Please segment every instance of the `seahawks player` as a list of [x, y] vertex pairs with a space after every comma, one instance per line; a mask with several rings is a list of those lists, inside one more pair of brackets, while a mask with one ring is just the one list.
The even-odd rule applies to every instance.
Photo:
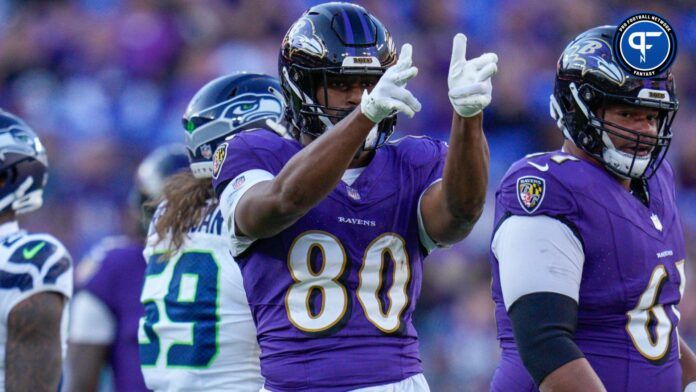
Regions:
[[284, 109], [279, 82], [270, 76], [250, 73], [239, 73], [218, 78], [205, 85], [191, 100], [183, 119], [191, 170], [172, 177], [165, 187], [164, 199], [153, 221], [144, 253], [147, 261], [142, 299], [146, 312], [140, 330], [140, 359], [147, 386], [155, 390], [257, 391], [263, 384], [259, 368], [259, 348], [255, 338], [255, 329], [244, 292], [240, 271], [229, 251], [229, 235], [210, 181], [213, 171], [212, 151], [227, 138], [249, 128], [270, 127], [283, 133], [279, 123]]
[[437, 245], [450, 245], [466, 237], [481, 213], [487, 180], [488, 150], [482, 127], [482, 110], [491, 100], [491, 77], [496, 71], [496, 56], [490, 53], [469, 61], [465, 59], [466, 39], [462, 34], [455, 36], [449, 79], [449, 95], [455, 110], [448, 154], [446, 144], [427, 137], [409, 137], [389, 143], [397, 111], [411, 116], [422, 107], [405, 85], [417, 72], [411, 61], [411, 45], [405, 44], [398, 59], [391, 36], [381, 23], [362, 7], [347, 3], [327, 3], [309, 9], [290, 29], [282, 44], [279, 63], [281, 82], [290, 109], [286, 112], [295, 140], [282, 139], [265, 130], [243, 132], [218, 148], [215, 156], [220, 167], [214, 173], [214, 182], [232, 242], [232, 253], [238, 258], [249, 303], [257, 326], [265, 391], [303, 390], [342, 391], [369, 387], [371, 391], [427, 391], [412, 316], [421, 287], [423, 257]]
[[79, 289], [73, 300], [71, 316], [66, 391], [92, 391], [98, 389], [101, 371], [104, 365], [109, 365], [113, 371], [114, 388], [119, 391], [146, 391], [138, 359], [138, 342], [137, 335], [138, 323], [144, 312], [139, 299], [143, 283], [145, 264], [142, 254], [145, 234], [154, 209], [148, 205], [160, 198], [167, 177], [187, 167], [188, 161], [183, 146], [177, 144], [158, 148], [148, 155], [138, 167], [135, 177], [135, 185], [130, 197], [132, 215], [138, 220], [137, 233], [104, 239], [91, 250], [85, 259], [78, 264], [77, 271]]
[[10, 113], [0, 110], [0, 309], [2, 320], [0, 324], [0, 391], [56, 391], [61, 377], [61, 363], [65, 345], [67, 321], [67, 302], [72, 294], [72, 273], [71, 258], [64, 246], [50, 234], [31, 234], [19, 228], [17, 215], [33, 211], [41, 207], [43, 189], [46, 183], [48, 164], [45, 149], [32, 129], [23, 121]]
[[491, 384], [492, 391], [605, 391], [681, 391], [684, 384], [696, 379], [696, 358], [676, 331], [680, 315], [677, 307], [684, 291], [685, 247], [682, 225], [676, 209], [673, 170], [663, 158], [672, 139], [671, 124], [678, 107], [671, 71], [643, 80], [623, 71], [612, 54], [612, 38], [617, 26], [601, 26], [582, 33], [566, 47], [558, 63], [555, 91], [551, 98], [551, 113], [566, 139], [561, 150], [530, 155], [512, 165], [496, 193], [495, 231], [492, 241], [493, 294], [502, 357]]

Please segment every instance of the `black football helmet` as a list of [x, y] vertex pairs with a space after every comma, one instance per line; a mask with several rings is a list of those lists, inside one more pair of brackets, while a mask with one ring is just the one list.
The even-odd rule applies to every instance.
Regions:
[[48, 176], [48, 162], [46, 152], [38, 137], [30, 127], [22, 120], [16, 116], [0, 109], [0, 212], [11, 210], [18, 214], [30, 212], [40, 208], [43, 202], [43, 189], [46, 184]]
[[[550, 98], [550, 112], [565, 136], [583, 150], [601, 161], [607, 169], [622, 178], [648, 178], [654, 174], [663, 160], [672, 138], [671, 125], [678, 108], [673, 74], [669, 70], [650, 78], [636, 77], [622, 69], [615, 57], [612, 48], [616, 26], [600, 26], [589, 30], [576, 37], [565, 49], [558, 62], [554, 94]], [[646, 135], [605, 120], [597, 115], [597, 109], [613, 103], [620, 103], [659, 110], [657, 136]], [[618, 150], [611, 141], [610, 135], [631, 142], [635, 152], [631, 153]], [[650, 155], [640, 156], [638, 150], [651, 150]]]
[[[217, 78], [201, 88], [190, 101], [182, 120], [186, 133], [186, 144], [192, 173], [197, 178], [210, 178], [213, 174], [213, 154], [218, 146], [229, 136], [247, 129], [263, 128], [272, 129], [284, 137], [285, 129], [280, 123], [285, 107], [280, 85], [277, 79], [267, 75], [243, 72]], [[271, 125], [266, 120], [272, 120]]]
[[[378, 19], [366, 11], [363, 7], [348, 3], [333, 2], [315, 6], [306, 11], [291, 27], [283, 40], [279, 57], [279, 76], [287, 103], [286, 118], [293, 128], [293, 136], [298, 137], [301, 132], [317, 137], [352, 111], [331, 106], [326, 92], [328, 76], [335, 75], [381, 76], [387, 68], [395, 64], [397, 60], [396, 50], [390, 34]], [[363, 148], [368, 149], [376, 148], [386, 142], [393, 132], [396, 120], [396, 113], [381, 121], [373, 130], [367, 138]], [[323, 88], [325, 106], [315, 102], [318, 88]]]

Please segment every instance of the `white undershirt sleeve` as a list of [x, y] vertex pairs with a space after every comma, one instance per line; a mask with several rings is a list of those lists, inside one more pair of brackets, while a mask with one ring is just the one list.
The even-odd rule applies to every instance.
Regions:
[[86, 291], [80, 291], [72, 298], [69, 339], [71, 343], [111, 345], [114, 341], [116, 332], [116, 322], [114, 316], [107, 306], [98, 298], [92, 294]]
[[246, 192], [252, 187], [261, 182], [273, 180], [274, 175], [267, 171], [260, 169], [251, 169], [240, 174], [229, 182], [220, 196], [220, 208], [231, 239], [231, 254], [236, 257], [247, 249], [257, 239], [250, 237], [237, 235], [235, 228], [234, 216], [236, 207], [239, 201]]
[[500, 282], [506, 310], [518, 299], [525, 295], [538, 292], [552, 292], [562, 294], [572, 298], [578, 302], [584, 259], [584, 253], [581, 242], [567, 225], [556, 219], [541, 215], [539, 216], [513, 216], [505, 220], [498, 229], [491, 244], [493, 252], [499, 263]]
[[419, 229], [419, 238], [421, 243], [427, 251], [428, 254], [433, 250], [438, 247], [447, 247], [447, 246], [439, 244], [434, 240], [430, 236], [427, 232], [423, 218], [422, 219], [421, 206], [422, 198], [426, 191], [435, 184], [443, 180], [440, 178], [432, 183], [423, 191], [419, 197], [418, 201], [417, 212], [418, 225]]

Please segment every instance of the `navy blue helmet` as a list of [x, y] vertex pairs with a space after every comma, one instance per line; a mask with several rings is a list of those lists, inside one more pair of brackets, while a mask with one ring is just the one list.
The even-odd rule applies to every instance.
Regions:
[[155, 211], [155, 206], [151, 205], [152, 202], [157, 202], [163, 194], [165, 185], [167, 180], [170, 176], [187, 169], [189, 164], [188, 158], [183, 145], [179, 144], [170, 144], [158, 148], [154, 150], [141, 162], [136, 171], [134, 181], [134, 186], [130, 196], [130, 204], [133, 211], [139, 212], [139, 217], [141, 225], [141, 229], [146, 230]]
[[[581, 149], [600, 160], [608, 170], [623, 178], [648, 178], [654, 174], [663, 160], [672, 138], [671, 124], [678, 109], [678, 103], [675, 93], [674, 77], [669, 69], [650, 78], [638, 77], [624, 71], [615, 57], [612, 48], [616, 26], [600, 26], [589, 30], [576, 37], [565, 49], [558, 62], [554, 94], [550, 98], [551, 115], [566, 138], [572, 141]], [[599, 108], [618, 103], [659, 110], [657, 136], [646, 135], [605, 120], [596, 113]], [[630, 142], [635, 152], [619, 151], [610, 139], [610, 135]], [[651, 154], [643, 156], [639, 155], [640, 150], [649, 150]]]
[[182, 119], [186, 134], [186, 145], [190, 161], [190, 168], [195, 178], [210, 178], [213, 174], [213, 154], [218, 146], [228, 137], [244, 130], [259, 128], [272, 129], [284, 137], [285, 129], [280, 123], [285, 107], [278, 80], [268, 75], [249, 73], [239, 73], [218, 78], [203, 86], [191, 100]]
[[22, 120], [16, 116], [0, 109], [0, 212], [12, 210], [18, 214], [30, 212], [40, 208], [43, 202], [43, 189], [46, 184], [48, 175], [48, 162], [46, 152], [38, 137], [30, 127]]
[[[315, 6], [306, 11], [291, 27], [283, 40], [279, 57], [279, 75], [288, 107], [286, 114], [287, 121], [294, 127], [294, 136], [304, 133], [317, 137], [354, 110], [332, 106], [326, 93], [329, 78], [339, 75], [348, 76], [354, 75], [379, 77], [397, 61], [397, 54], [391, 35], [379, 20], [360, 6], [348, 3], [331, 2]], [[394, 131], [396, 114], [383, 119], [367, 138], [363, 149], [375, 149], [385, 143]], [[323, 91], [325, 105], [321, 105], [316, 102], [316, 93]]]

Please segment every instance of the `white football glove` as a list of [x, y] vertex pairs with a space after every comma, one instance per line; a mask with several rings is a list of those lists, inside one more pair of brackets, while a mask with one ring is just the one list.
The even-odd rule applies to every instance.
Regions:
[[413, 117], [415, 113], [421, 110], [421, 103], [414, 97], [412, 93], [405, 88], [408, 81], [417, 75], [418, 69], [412, 65], [412, 46], [407, 43], [402, 46], [397, 63], [393, 66], [386, 70], [372, 91], [368, 94], [367, 90], [364, 91], [361, 102], [361, 110], [363, 114], [374, 123], [378, 123], [385, 118], [394, 112], [402, 112], [408, 116]]
[[456, 112], [463, 117], [471, 117], [482, 111], [491, 101], [492, 87], [491, 76], [497, 72], [497, 55], [493, 53], [486, 53], [472, 60], [466, 60], [467, 37], [463, 33], [459, 33], [454, 37], [451, 61], [448, 78], [449, 98]]

